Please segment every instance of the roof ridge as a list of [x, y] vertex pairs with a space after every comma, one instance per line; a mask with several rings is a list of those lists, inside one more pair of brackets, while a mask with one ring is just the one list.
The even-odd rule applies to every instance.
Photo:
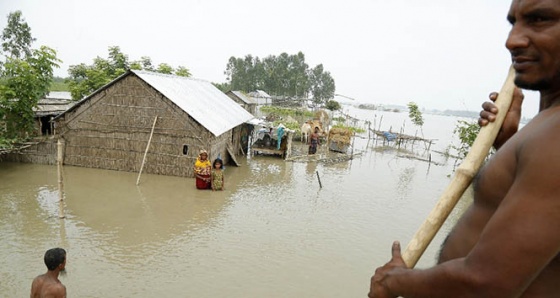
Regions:
[[202, 79], [191, 77], [181, 76], [173, 74], [168, 74], [152, 71], [140, 70], [130, 69], [130, 71], [136, 74], [140, 73], [143, 74], [158, 76], [173, 78], [184, 79], [196, 81], [198, 81], [210, 83], [209, 81]]

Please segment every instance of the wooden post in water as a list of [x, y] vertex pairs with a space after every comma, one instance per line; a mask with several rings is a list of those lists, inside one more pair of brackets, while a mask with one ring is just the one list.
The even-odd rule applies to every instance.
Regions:
[[322, 187], [322, 185], [318, 171], [316, 171], [316, 176], [317, 174], [318, 182], [321, 189]]
[[353, 135], [352, 139], [352, 143], [351, 147], [352, 145], [351, 151], [351, 155], [350, 159], [352, 160], [353, 159], [354, 149], [354, 144], [355, 138]]
[[156, 116], [154, 120], [154, 121], [151, 132], [146, 148], [145, 152], [141, 166], [137, 180], [136, 185], [139, 185], [141, 175], [146, 159], [149, 147], [150, 146], [153, 134], [157, 120], [158, 116]]
[[63, 154], [64, 146], [64, 142], [62, 138], [59, 138], [57, 144], [57, 167], [58, 177], [59, 199], [59, 218], [61, 219], [65, 218], [64, 207], [64, 201], [63, 180], [63, 172], [62, 168], [63, 164], [63, 160], [64, 152]]
[[293, 135], [292, 132], [288, 131], [286, 137], [287, 141], [286, 150], [285, 154], [284, 159], [288, 159], [291, 155], [292, 149], [292, 139]]

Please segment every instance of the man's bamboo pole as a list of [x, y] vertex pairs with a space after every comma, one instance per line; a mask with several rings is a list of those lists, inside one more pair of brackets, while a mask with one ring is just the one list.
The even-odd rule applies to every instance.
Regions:
[[463, 194], [480, 168], [492, 145], [502, 125], [511, 104], [515, 85], [514, 83], [515, 71], [511, 66], [510, 71], [495, 103], [499, 111], [494, 122], [490, 122], [487, 126], [482, 127], [473, 144], [470, 151], [456, 171], [452, 180], [429, 215], [411, 240], [402, 256], [406, 264], [409, 268], [413, 268], [420, 258]]

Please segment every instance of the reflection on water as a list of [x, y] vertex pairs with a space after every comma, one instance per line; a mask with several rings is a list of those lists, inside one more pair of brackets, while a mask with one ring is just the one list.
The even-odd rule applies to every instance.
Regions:
[[[0, 163], [0, 268], [0, 291], [3, 297], [23, 297], [28, 295], [31, 280], [46, 269], [41, 259], [46, 249], [60, 245], [68, 250], [68, 275], [62, 279], [73, 297], [254, 297], [363, 297], [368, 290], [369, 280], [375, 266], [388, 261], [391, 242], [396, 239], [406, 243], [429, 212], [449, 181], [450, 165], [428, 167], [426, 162], [396, 158], [394, 152], [373, 151], [366, 148], [368, 140], [356, 140], [356, 148], [363, 151], [362, 155], [350, 161], [332, 164], [286, 162], [276, 157], [258, 156], [247, 159], [240, 158], [242, 167], [228, 166], [226, 170], [226, 191], [220, 192], [195, 190], [193, 179], [152, 175], [143, 175], [141, 185], [135, 186], [137, 174], [65, 166], [66, 220], [58, 219], [56, 167], [39, 165]], [[419, 263], [419, 267], [433, 265], [435, 252], [451, 225], [447, 224]], [[451, 224], [469, 204], [468, 198], [450, 218]], [[320, 189], [317, 172], [323, 184]]]

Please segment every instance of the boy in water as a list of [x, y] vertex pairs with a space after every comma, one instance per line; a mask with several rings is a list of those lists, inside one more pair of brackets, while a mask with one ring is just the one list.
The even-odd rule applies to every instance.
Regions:
[[66, 261], [66, 251], [61, 248], [54, 248], [46, 251], [44, 258], [45, 265], [47, 266], [48, 270], [45, 274], [40, 275], [35, 278], [32, 283], [31, 293], [30, 298], [37, 298], [48, 297], [57, 298], [66, 298], [66, 287], [59, 281], [58, 277], [60, 272], [64, 272]]

